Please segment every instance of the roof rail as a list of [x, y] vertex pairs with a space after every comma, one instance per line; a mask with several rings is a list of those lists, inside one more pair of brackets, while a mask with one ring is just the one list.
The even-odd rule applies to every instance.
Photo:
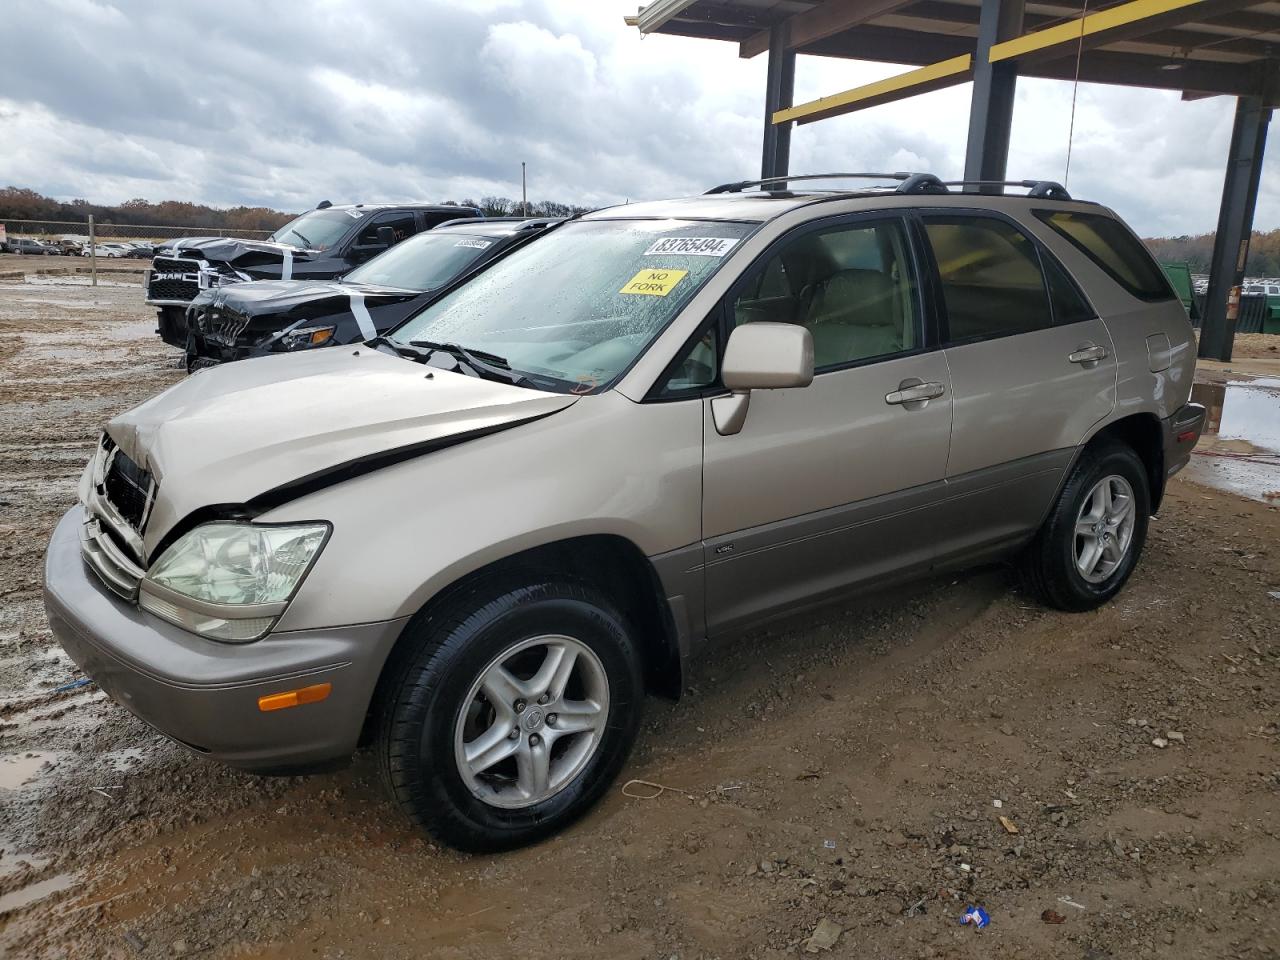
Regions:
[[1065, 201], [1073, 200], [1071, 196], [1064, 186], [1054, 181], [1044, 180], [1027, 180], [1016, 181], [988, 180], [957, 180], [944, 182], [944, 187], [961, 186], [983, 186], [1020, 187], [1028, 189], [1027, 196], [1032, 198]]
[[705, 192], [706, 195], [742, 192], [749, 187], [775, 183], [786, 183], [802, 181], [854, 178], [863, 179], [884, 179], [904, 181], [912, 177], [911, 173], [901, 172], [884, 173], [880, 172], [847, 172], [803, 175], [778, 175], [760, 179], [721, 184]]

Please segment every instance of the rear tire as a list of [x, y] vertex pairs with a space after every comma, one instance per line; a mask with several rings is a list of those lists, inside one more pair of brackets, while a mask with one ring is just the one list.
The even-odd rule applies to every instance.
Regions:
[[1146, 467], [1132, 447], [1116, 442], [1103, 442], [1084, 449], [1043, 526], [1027, 549], [1022, 568], [1024, 584], [1043, 602], [1057, 609], [1076, 612], [1093, 609], [1110, 600], [1122, 588], [1135, 567], [1144, 545], [1150, 513], [1150, 492]]
[[627, 625], [608, 600], [591, 587], [577, 582], [534, 578], [526, 582], [491, 580], [456, 596], [442, 608], [411, 623], [388, 667], [378, 706], [376, 754], [386, 788], [408, 816], [443, 843], [464, 851], [491, 852], [526, 845], [559, 831], [587, 811], [609, 787], [628, 756], [638, 731], [643, 695], [640, 653]]

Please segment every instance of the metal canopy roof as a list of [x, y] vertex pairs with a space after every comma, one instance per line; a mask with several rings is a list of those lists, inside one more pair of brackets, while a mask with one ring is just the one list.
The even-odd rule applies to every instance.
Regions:
[[[1024, 35], [1004, 44], [1004, 56], [1017, 59], [1020, 75], [1068, 80], [1076, 77], [1077, 49], [1083, 49], [1078, 72], [1081, 81], [1178, 90], [1190, 97], [1219, 94], [1262, 95], [1271, 103], [1280, 102], [1280, 3], [1243, 0], [1100, 0], [1085, 7], [1065, 2], [1026, 2]], [[791, 49], [807, 54], [914, 65], [928, 65], [975, 53], [981, 0], [656, 0], [627, 21], [642, 31], [736, 42], [744, 58], [767, 52], [771, 27], [787, 20]]]

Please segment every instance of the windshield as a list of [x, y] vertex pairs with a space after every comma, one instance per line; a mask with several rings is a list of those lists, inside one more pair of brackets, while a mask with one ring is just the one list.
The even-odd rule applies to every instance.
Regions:
[[346, 275], [345, 281], [388, 286], [418, 291], [427, 291], [445, 284], [486, 253], [496, 242], [494, 238], [470, 235], [427, 232], [405, 240]]
[[354, 223], [364, 218], [365, 214], [359, 210], [339, 210], [328, 209], [308, 212], [295, 219], [271, 235], [268, 240], [303, 249], [326, 250], [343, 237]]
[[626, 369], [664, 328], [751, 229], [750, 223], [671, 221], [630, 221], [579, 221], [565, 225], [504, 258], [419, 313], [395, 331], [391, 338], [405, 345], [416, 341], [451, 344], [505, 358], [513, 371], [565, 380], [579, 393], [605, 386]]

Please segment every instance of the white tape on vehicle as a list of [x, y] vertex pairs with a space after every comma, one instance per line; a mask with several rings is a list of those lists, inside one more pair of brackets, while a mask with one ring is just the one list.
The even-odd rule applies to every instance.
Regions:
[[282, 251], [283, 257], [283, 261], [281, 277], [282, 280], [292, 280], [293, 258], [292, 249], [285, 249]]
[[353, 291], [350, 295], [350, 309], [359, 327], [363, 341], [371, 340], [377, 336], [377, 332], [364, 300], [364, 295]]

